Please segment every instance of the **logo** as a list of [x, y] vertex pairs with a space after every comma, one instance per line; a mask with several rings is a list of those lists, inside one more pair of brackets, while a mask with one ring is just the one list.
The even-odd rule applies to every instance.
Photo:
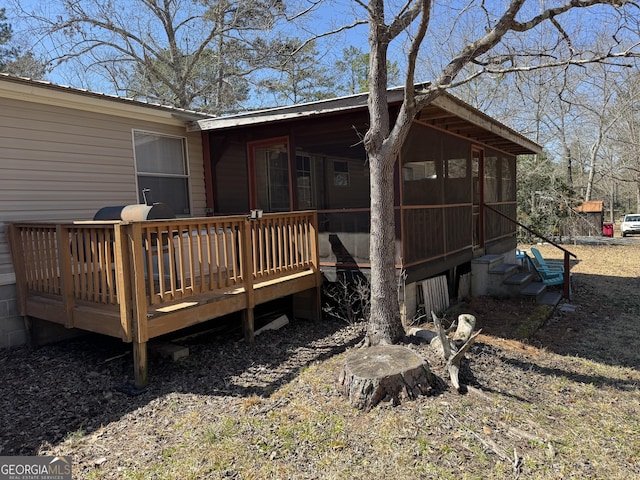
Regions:
[[71, 457], [35, 456], [36, 457], [20, 456], [11, 457], [3, 455], [0, 459], [0, 480], [72, 480], [72, 470]]

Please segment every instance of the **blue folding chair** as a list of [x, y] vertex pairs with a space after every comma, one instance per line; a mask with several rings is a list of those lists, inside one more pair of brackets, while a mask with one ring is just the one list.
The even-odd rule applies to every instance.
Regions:
[[[534, 258], [527, 256], [529, 264], [534, 270], [540, 279], [541, 282], [548, 286], [564, 285], [564, 265], [557, 261], [555, 261], [553, 265], [543, 258], [538, 249], [534, 248], [529, 249], [534, 256]], [[569, 272], [569, 295], [572, 296], [572, 274]]]
[[564, 262], [561, 260], [547, 260], [543, 257], [538, 249], [533, 246], [530, 250], [534, 257], [534, 260], [540, 269], [552, 272], [557, 271], [564, 272]]

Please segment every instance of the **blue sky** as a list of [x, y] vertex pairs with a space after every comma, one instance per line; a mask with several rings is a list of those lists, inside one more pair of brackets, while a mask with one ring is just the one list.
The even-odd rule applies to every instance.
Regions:
[[[478, 7], [468, 8], [473, 2], [458, 0], [436, 0], [428, 37], [424, 42], [418, 73], [418, 81], [430, 80], [439, 69], [463, 43], [473, 37], [473, 32], [481, 32], [484, 21], [484, 11]], [[334, 29], [338, 26], [351, 23], [355, 15], [362, 16], [363, 8], [352, 0], [325, 0], [304, 22], [282, 27], [285, 33], [303, 38]], [[359, 47], [364, 51], [368, 50], [367, 36], [369, 31], [365, 25], [334, 36], [325, 38], [318, 42], [319, 49], [323, 54], [323, 61], [332, 66], [341, 55], [343, 48], [352, 45]], [[586, 11], [562, 17], [563, 24], [567, 29], [576, 31], [576, 41], [591, 40], [602, 30], [603, 8], [593, 8]], [[112, 89], [108, 83], [96, 76], [89, 76], [69, 63], [58, 67], [47, 76], [53, 82], [112, 93]], [[54, 9], [57, 2], [53, 0], [46, 2], [38, 0], [5, 0], [10, 20], [18, 38], [23, 35], [26, 42], [33, 42], [36, 37], [18, 19], [12, 19], [11, 3], [18, 4], [26, 10], [33, 8]], [[389, 59], [398, 63], [403, 68], [408, 36], [403, 35], [389, 48]], [[535, 14], [544, 6], [560, 3], [560, 0], [531, 0], [526, 7], [528, 14]], [[483, 3], [490, 9], [500, 11], [506, 2], [496, 0]], [[52, 50], [52, 45], [44, 38], [36, 46], [40, 53]], [[308, 0], [288, 0], [287, 4], [298, 1], [300, 6], [308, 5]], [[388, 5], [403, 5], [404, 1], [389, 0]], [[132, 14], [132, 21], [138, 19]], [[50, 15], [56, 13], [50, 9]]]

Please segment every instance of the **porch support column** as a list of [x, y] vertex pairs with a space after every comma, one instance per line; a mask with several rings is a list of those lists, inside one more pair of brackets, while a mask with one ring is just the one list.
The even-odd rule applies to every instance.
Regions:
[[243, 311], [242, 325], [245, 341], [251, 343], [255, 340], [254, 325], [254, 308], [248, 308]]
[[203, 159], [205, 182], [205, 200], [206, 204], [205, 213], [206, 216], [213, 216], [214, 208], [214, 199], [213, 176], [213, 168], [211, 154], [209, 131], [203, 131], [202, 134]]
[[244, 223], [242, 231], [242, 274], [246, 297], [246, 308], [243, 312], [242, 326], [245, 340], [251, 344], [254, 340], [255, 335], [254, 326], [254, 311], [255, 303], [254, 280], [254, 264], [252, 252], [252, 247], [254, 239], [254, 225], [257, 225], [258, 221], [251, 221], [247, 219]]
[[148, 385], [148, 370], [147, 347], [147, 342], [143, 342], [133, 341], [133, 348], [134, 371], [135, 379], [135, 386], [142, 389]]

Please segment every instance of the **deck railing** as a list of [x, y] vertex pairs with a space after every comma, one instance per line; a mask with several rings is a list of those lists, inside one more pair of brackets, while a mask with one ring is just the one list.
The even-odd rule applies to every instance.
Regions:
[[316, 290], [316, 310], [319, 311], [319, 288], [321, 284], [317, 238], [317, 213], [310, 211], [266, 215], [255, 221], [243, 216], [198, 218], [133, 222], [22, 223], [10, 224], [8, 234], [15, 271], [19, 313], [87, 330], [119, 337], [132, 342], [136, 385], [143, 386], [147, 383], [146, 343], [149, 339], [232, 312], [243, 311], [243, 330], [248, 341], [252, 340], [254, 333], [253, 310], [256, 304], [311, 289]]
[[[136, 222], [79, 222], [63, 224], [41, 223], [15, 223], [10, 225], [10, 239], [19, 296], [19, 308], [23, 313], [27, 295], [63, 297], [68, 315], [67, 326], [73, 326], [71, 311], [77, 303], [119, 307], [122, 311], [133, 309], [131, 301], [135, 303], [138, 318], [144, 318], [149, 309], [190, 297], [235, 289], [252, 290], [255, 283], [265, 282], [306, 270], [319, 272], [317, 246], [317, 215], [312, 211], [264, 215], [260, 220], [249, 220], [246, 216], [214, 217]], [[123, 331], [130, 329], [123, 324]]]

